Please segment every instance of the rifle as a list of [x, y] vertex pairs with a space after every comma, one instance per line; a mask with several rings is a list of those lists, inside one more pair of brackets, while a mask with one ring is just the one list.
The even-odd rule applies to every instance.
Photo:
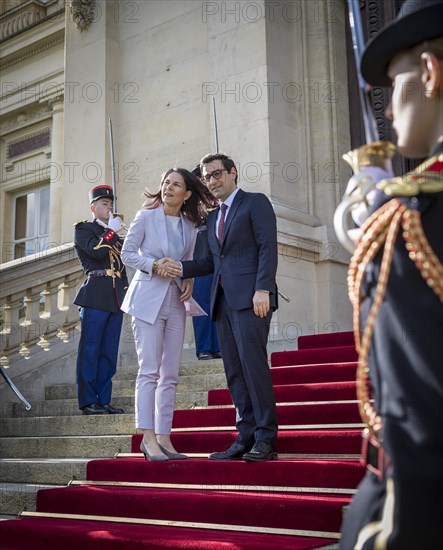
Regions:
[[[358, 78], [359, 96], [365, 133], [366, 144], [343, 155], [343, 159], [352, 167], [354, 174], [358, 174], [361, 169], [367, 166], [376, 166], [392, 173], [391, 160], [395, 152], [395, 147], [390, 141], [380, 141], [379, 135], [370, 97], [370, 86], [363, 78], [360, 71], [360, 63], [362, 54], [365, 47], [359, 0], [348, 0], [349, 22], [351, 30], [354, 56]], [[334, 214], [333, 224], [337, 237], [343, 246], [352, 254], [355, 248], [355, 244], [360, 232], [355, 226], [349, 213], [366, 199], [367, 194], [374, 189], [376, 182], [369, 178], [362, 178], [353, 188], [347, 189]]]
[[112, 122], [110, 117], [109, 120], [109, 141], [110, 145], [111, 165], [111, 176], [113, 193], [114, 197], [113, 204], [113, 216], [117, 216], [121, 219], [122, 228], [127, 231], [128, 227], [123, 223], [123, 219], [124, 219], [122, 214], [118, 213], [117, 208], [117, 193], [116, 178], [115, 167], [114, 146], [113, 139]]
[[115, 169], [114, 148], [113, 139], [112, 122], [110, 117], [109, 119], [109, 138], [110, 144], [111, 166], [111, 176], [113, 193], [114, 197], [113, 204], [113, 210], [114, 216], [117, 211], [117, 206], [116, 183]]

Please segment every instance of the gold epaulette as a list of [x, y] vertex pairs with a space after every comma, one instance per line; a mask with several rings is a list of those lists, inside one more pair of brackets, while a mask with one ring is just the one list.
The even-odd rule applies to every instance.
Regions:
[[428, 159], [420, 165], [414, 170], [401, 177], [396, 177], [380, 181], [376, 187], [381, 190], [388, 196], [413, 196], [422, 193], [434, 193], [443, 191], [443, 154], [439, 154]]
[[86, 223], [89, 221], [87, 220], [79, 220], [81, 221], [77, 221], [72, 225], [75, 227], [80, 224], [82, 223]]

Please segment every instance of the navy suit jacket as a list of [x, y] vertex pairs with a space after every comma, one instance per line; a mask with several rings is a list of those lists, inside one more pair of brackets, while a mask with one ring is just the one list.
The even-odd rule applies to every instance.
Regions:
[[241, 310], [253, 307], [252, 299], [256, 290], [268, 290], [270, 294], [270, 306], [274, 310], [278, 307], [276, 279], [277, 261], [278, 257], [276, 219], [271, 203], [264, 194], [244, 192], [240, 189], [227, 213], [224, 228], [223, 240], [220, 245], [215, 233], [215, 225], [219, 208], [210, 212], [207, 220], [208, 254], [206, 258], [183, 262], [183, 279], [215, 273], [211, 293], [211, 316], [215, 320], [214, 309], [219, 285], [222, 284], [228, 306], [233, 310]]

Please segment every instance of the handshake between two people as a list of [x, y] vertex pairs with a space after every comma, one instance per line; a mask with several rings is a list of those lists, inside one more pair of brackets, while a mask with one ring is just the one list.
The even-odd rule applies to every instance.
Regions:
[[[166, 257], [156, 261], [155, 274], [165, 278], [168, 277], [174, 278], [182, 275], [182, 268], [181, 263], [173, 259]], [[269, 291], [265, 290], [256, 290], [253, 297], [252, 305], [255, 315], [262, 318], [268, 314], [270, 310], [270, 302]], [[193, 279], [187, 279], [183, 281], [182, 290], [181, 301], [187, 300], [192, 296], [193, 284]]]
[[156, 261], [156, 267], [155, 274], [156, 274], [162, 277], [169, 277], [173, 278], [181, 276], [182, 271], [182, 267], [180, 262], [170, 258], [166, 257]]
[[[167, 278], [173, 278], [181, 276], [182, 272], [182, 268], [181, 263], [171, 258], [166, 257], [155, 261], [156, 265], [155, 274], [162, 277]], [[181, 288], [182, 292], [180, 299], [182, 301], [188, 300], [192, 296], [193, 288], [193, 278], [184, 280]]]

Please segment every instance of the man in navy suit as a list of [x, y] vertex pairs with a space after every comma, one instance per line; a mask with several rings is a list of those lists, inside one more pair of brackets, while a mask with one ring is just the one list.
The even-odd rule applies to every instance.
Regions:
[[411, 172], [378, 182], [374, 200], [351, 262], [348, 278], [356, 322], [356, 341], [360, 340], [357, 382], [360, 411], [365, 424], [362, 458], [367, 470], [344, 520], [340, 549], [431, 550], [442, 547], [443, 481], [443, 370], [442, 366], [443, 288], [443, 0], [416, 0], [403, 3], [396, 19], [373, 37], [364, 50], [361, 61], [361, 75], [371, 86], [390, 86], [392, 97], [384, 115], [392, 122], [399, 152], [409, 158], [429, 157]]
[[247, 193], [237, 187], [237, 172], [234, 161], [223, 153], [207, 154], [201, 161], [202, 178], [206, 183], [210, 192], [219, 200], [219, 207], [208, 214], [207, 224], [209, 252], [206, 258], [182, 262], [182, 277], [187, 278], [215, 273], [211, 293], [211, 316], [217, 323], [218, 336], [228, 385], [236, 411], [237, 439], [229, 449], [211, 454], [209, 458], [219, 460], [244, 460], [252, 462], [276, 459], [277, 421], [276, 405], [268, 363], [266, 347], [272, 313], [277, 307], [276, 271], [277, 267], [277, 241], [276, 218], [271, 204], [267, 197], [260, 193]]

